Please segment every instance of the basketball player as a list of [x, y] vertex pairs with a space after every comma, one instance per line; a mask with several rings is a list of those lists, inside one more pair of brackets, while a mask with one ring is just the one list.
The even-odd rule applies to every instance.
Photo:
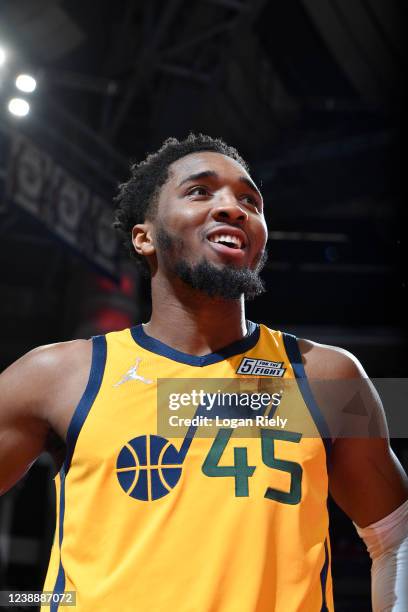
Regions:
[[[373, 610], [408, 611], [408, 481], [385, 436], [373, 438], [338, 437], [334, 442], [307, 383], [309, 379], [337, 380], [362, 379], [366, 376], [359, 362], [344, 350], [301, 339], [245, 320], [244, 301], [264, 291], [259, 275], [263, 263], [267, 236], [262, 197], [239, 154], [220, 140], [192, 135], [185, 141], [168, 140], [160, 150], [132, 169], [130, 180], [121, 186], [115, 223], [135, 257], [151, 276], [152, 316], [148, 323], [88, 340], [78, 340], [35, 349], [7, 369], [1, 377], [0, 489], [3, 493], [19, 480], [44, 449], [52, 451], [61, 468], [57, 476], [57, 529], [45, 587], [56, 595], [75, 590], [78, 611], [125, 611], [312, 612], [333, 610], [327, 504], [328, 491], [354, 522], [372, 557]], [[286, 429], [262, 428], [258, 436], [236, 438], [231, 428], [221, 426], [212, 437], [200, 436], [192, 425], [183, 438], [157, 435], [157, 379], [229, 379], [256, 378], [257, 371], [262, 379], [280, 378], [282, 382], [293, 381], [299, 392]], [[380, 402], [371, 392], [376, 421], [385, 422]], [[306, 436], [297, 423], [306, 423], [317, 434]], [[55, 448], [55, 438], [65, 442], [63, 457]], [[329, 410], [338, 410], [334, 396]], [[60, 608], [54, 599], [51, 610]], [[272, 293], [271, 304], [279, 298]]]

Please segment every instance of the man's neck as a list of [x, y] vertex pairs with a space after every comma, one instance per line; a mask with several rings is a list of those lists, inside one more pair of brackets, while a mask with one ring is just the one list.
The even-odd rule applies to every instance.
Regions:
[[162, 279], [160, 283], [152, 281], [152, 314], [150, 322], [143, 327], [148, 335], [161, 341], [173, 348], [192, 355], [204, 355], [215, 351], [243, 338], [247, 333], [243, 298], [236, 300], [227, 300], [216, 298], [211, 298], [203, 293], [188, 287], [181, 281], [172, 284]]

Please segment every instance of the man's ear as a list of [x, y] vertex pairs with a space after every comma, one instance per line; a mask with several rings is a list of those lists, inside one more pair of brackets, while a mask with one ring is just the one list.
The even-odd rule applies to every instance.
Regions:
[[132, 230], [132, 242], [137, 253], [142, 256], [149, 256], [155, 254], [155, 249], [153, 241], [152, 225], [147, 222], [146, 223], [140, 224], [135, 225]]

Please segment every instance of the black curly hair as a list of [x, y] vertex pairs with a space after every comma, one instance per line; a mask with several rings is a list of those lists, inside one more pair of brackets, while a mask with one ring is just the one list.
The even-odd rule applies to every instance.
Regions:
[[195, 152], [204, 151], [216, 152], [227, 156], [237, 161], [249, 172], [248, 165], [241, 157], [235, 148], [228, 146], [221, 138], [213, 138], [207, 135], [190, 133], [185, 140], [180, 141], [175, 138], [168, 138], [156, 152], [148, 155], [146, 159], [139, 163], [131, 164], [131, 175], [128, 181], [119, 185], [119, 194], [113, 199], [117, 204], [113, 227], [117, 229], [129, 254], [141, 265], [143, 272], [149, 274], [149, 268], [145, 258], [137, 254], [133, 246], [131, 238], [132, 229], [137, 223], [142, 223], [147, 219], [154, 219], [158, 197], [161, 188], [169, 178], [169, 166], [178, 159]]

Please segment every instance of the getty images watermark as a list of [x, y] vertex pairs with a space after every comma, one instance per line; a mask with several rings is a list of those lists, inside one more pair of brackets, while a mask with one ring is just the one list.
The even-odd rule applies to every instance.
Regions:
[[[218, 390], [213, 392], [203, 389], [193, 389], [189, 392], [173, 392], [169, 394], [168, 406], [170, 411], [178, 411], [185, 408], [189, 409], [194, 408], [200, 413], [189, 417], [173, 414], [169, 415], [168, 420], [170, 427], [225, 427], [235, 429], [239, 427], [276, 427], [284, 429], [289, 419], [278, 416], [268, 416], [269, 411], [278, 407], [282, 398], [282, 391], [273, 393], [263, 392], [231, 392]], [[232, 416], [233, 413], [242, 413], [242, 409], [259, 413], [253, 416], [242, 417]]]
[[158, 434], [166, 438], [205, 437], [214, 437], [221, 428], [233, 429], [237, 437], [257, 437], [261, 428], [287, 429], [289, 422], [289, 415], [282, 415], [279, 410], [284, 393], [283, 385], [265, 385], [264, 381], [259, 382], [258, 378], [248, 379], [159, 379], [157, 388], [158, 420]]

